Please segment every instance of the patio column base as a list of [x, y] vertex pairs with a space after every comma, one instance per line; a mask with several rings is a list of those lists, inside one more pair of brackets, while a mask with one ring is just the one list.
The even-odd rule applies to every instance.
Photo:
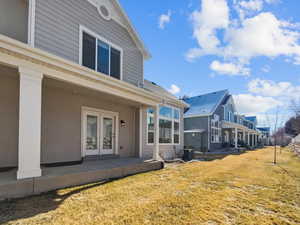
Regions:
[[41, 169], [36, 169], [34, 170], [24, 170], [22, 171], [18, 170], [17, 174], [17, 178], [18, 180], [23, 179], [29, 178], [38, 177], [42, 176], [42, 172]]

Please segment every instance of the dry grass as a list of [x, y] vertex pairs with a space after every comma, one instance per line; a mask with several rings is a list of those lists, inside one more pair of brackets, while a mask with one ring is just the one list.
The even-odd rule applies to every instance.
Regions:
[[237, 156], [230, 156], [223, 159], [210, 162], [200, 162], [175, 166], [159, 171], [134, 176], [104, 184], [96, 184], [61, 190], [57, 192], [15, 201], [0, 203], [0, 223], [9, 224], [52, 224], [56, 225], [69, 224], [82, 224], [86, 225], [95, 224], [126, 224], [131, 225], [154, 224], [173, 225], [180, 224], [204, 224], [208, 225], [223, 224], [300, 224], [300, 160], [286, 150], [279, 156], [279, 165], [275, 166], [271, 164], [273, 153], [270, 148], [247, 153]]

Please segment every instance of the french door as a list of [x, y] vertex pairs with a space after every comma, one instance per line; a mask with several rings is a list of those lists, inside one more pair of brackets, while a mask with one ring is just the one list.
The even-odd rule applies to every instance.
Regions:
[[112, 113], [107, 113], [100, 111], [84, 110], [83, 115], [83, 155], [86, 156], [97, 155], [101, 155], [116, 154], [116, 149], [117, 141], [116, 136], [117, 131], [116, 126], [116, 122], [117, 116]]

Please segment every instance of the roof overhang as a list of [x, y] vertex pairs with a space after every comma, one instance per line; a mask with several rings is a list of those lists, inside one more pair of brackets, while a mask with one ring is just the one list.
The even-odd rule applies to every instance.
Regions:
[[112, 0], [113, 4], [115, 4], [122, 14], [127, 22], [127, 28], [131, 36], [136, 43], [139, 48], [142, 52], [145, 60], [152, 58], [150, 53], [146, 47], [144, 43], [140, 37], [126, 13], [123, 8], [120, 4], [118, 0]]
[[[16, 40], [0, 34], [0, 63], [9, 66], [17, 68], [20, 67], [25, 67], [39, 71], [51, 78], [64, 81], [96, 90], [134, 101], [144, 105], [155, 106], [159, 104], [163, 104], [165, 100], [159, 95], [135, 86], [124, 81], [122, 81], [103, 75], [100, 73], [82, 66], [78, 64], [54, 55], [45, 51], [35, 48]], [[185, 107], [185, 105], [182, 101], [173, 99], [169, 102], [179, 107]]]
[[192, 115], [185, 115], [184, 118], [193, 118], [208, 117], [214, 115], [212, 114], [194, 114]]
[[184, 133], [203, 133], [206, 131], [203, 129], [194, 129], [190, 130], [185, 130]]
[[223, 120], [221, 126], [224, 129], [238, 129], [248, 133], [256, 134], [260, 134], [261, 133], [256, 130], [249, 129], [249, 128], [237, 123], [234, 123], [226, 121]]

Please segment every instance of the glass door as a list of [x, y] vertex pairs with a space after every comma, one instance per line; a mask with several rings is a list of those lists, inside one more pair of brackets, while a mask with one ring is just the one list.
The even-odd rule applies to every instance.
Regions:
[[85, 155], [98, 155], [99, 153], [99, 125], [100, 121], [99, 116], [97, 113], [86, 113], [85, 120], [86, 121], [85, 126]]
[[102, 121], [102, 144], [100, 152], [101, 155], [114, 154], [114, 148], [115, 130], [115, 126], [114, 117], [104, 115]]

